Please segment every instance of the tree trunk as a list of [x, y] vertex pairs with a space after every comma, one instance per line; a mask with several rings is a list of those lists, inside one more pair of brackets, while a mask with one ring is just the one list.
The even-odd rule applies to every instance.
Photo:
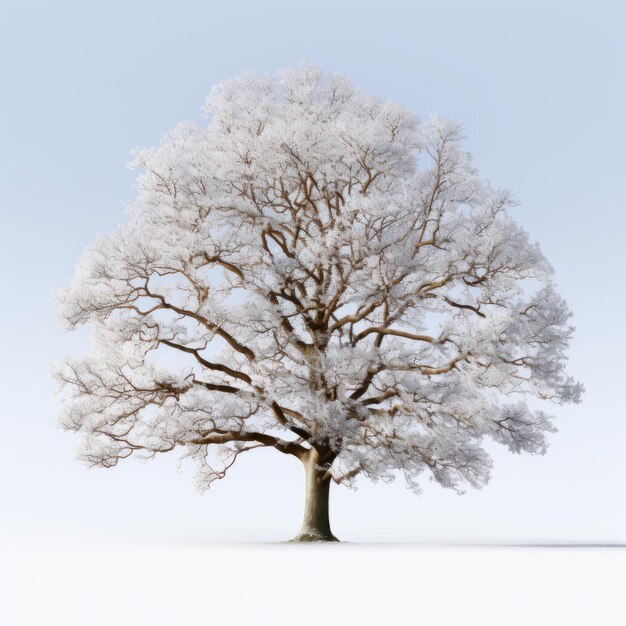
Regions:
[[316, 466], [319, 461], [319, 453], [312, 449], [303, 461], [305, 468], [306, 485], [304, 518], [300, 532], [292, 541], [297, 542], [340, 541], [331, 533], [329, 517], [329, 500], [330, 478], [322, 479], [326, 470], [320, 470]]

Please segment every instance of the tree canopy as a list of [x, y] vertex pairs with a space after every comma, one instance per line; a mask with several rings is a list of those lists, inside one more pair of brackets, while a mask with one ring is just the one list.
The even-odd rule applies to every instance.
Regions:
[[313, 463], [317, 482], [351, 483], [357, 475], [390, 480], [399, 470], [416, 493], [423, 473], [447, 488], [482, 487], [489, 479], [491, 461], [481, 444], [488, 437], [516, 452], [544, 453], [547, 433], [554, 430], [548, 414], [527, 406], [529, 396], [559, 404], [579, 401], [582, 386], [565, 373], [566, 352], [572, 333], [569, 308], [554, 288], [551, 265], [510, 214], [511, 194], [491, 187], [472, 166], [460, 125], [434, 117], [422, 121], [404, 108], [364, 93], [342, 74], [325, 75], [306, 63], [271, 77], [245, 73], [214, 88], [207, 100], [208, 125], [181, 123], [163, 137], [156, 148], [136, 150], [132, 165], [141, 171], [127, 222], [86, 249], [70, 287], [58, 293], [62, 321], [70, 329], [87, 323], [94, 330], [91, 354], [59, 363], [56, 374], [66, 389], [61, 425], [84, 434], [80, 455], [88, 464], [109, 467], [136, 452], [150, 455], [177, 450], [196, 461], [200, 489], [224, 475], [240, 453], [266, 446]]

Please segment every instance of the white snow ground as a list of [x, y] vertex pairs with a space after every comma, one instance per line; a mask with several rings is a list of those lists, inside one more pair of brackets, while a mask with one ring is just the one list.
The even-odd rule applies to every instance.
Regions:
[[191, 624], [268, 626], [337, 624], [411, 626], [416, 625], [497, 626], [626, 625], [625, 595], [626, 549], [582, 547], [577, 548], [501, 547], [337, 544], [329, 545], [257, 544], [137, 545], [70, 543], [50, 545], [6, 545], [2, 550], [0, 576], [0, 623], [4, 626], [143, 626], [186, 626]]

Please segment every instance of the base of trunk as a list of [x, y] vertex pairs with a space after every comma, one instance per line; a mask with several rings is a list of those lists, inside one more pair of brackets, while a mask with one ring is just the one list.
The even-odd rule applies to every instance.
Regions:
[[340, 540], [333, 535], [324, 534], [313, 531], [301, 531], [298, 535], [289, 541], [289, 543], [306, 543], [329, 542], [340, 542]]

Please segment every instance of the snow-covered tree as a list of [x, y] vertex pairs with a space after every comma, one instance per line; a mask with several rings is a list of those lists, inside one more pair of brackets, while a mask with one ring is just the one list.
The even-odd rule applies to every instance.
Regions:
[[423, 122], [400, 106], [365, 94], [342, 75], [325, 76], [315, 67], [304, 64], [271, 77], [246, 73], [214, 88], [207, 101], [208, 126], [182, 123], [164, 136], [157, 148], [136, 150], [132, 165], [140, 170], [137, 197], [127, 222], [86, 249], [71, 287], [59, 293], [62, 320], [69, 329], [88, 323], [93, 329], [93, 351], [88, 357], [64, 360], [56, 369], [66, 393], [61, 426], [84, 434], [81, 456], [89, 465], [111, 467], [136, 452], [149, 456], [176, 450], [196, 461], [200, 489], [223, 477], [241, 453], [266, 447], [299, 458], [306, 470], [306, 503], [300, 540], [333, 540], [327, 512], [330, 482], [352, 484], [357, 476], [387, 480], [400, 472], [415, 492], [424, 473], [446, 488], [481, 487], [489, 480], [491, 460], [480, 444], [488, 437], [516, 452], [545, 453], [546, 433], [554, 430], [548, 415], [527, 406], [524, 396], [560, 403], [578, 402], [583, 388], [563, 371], [571, 332], [570, 311], [551, 283], [552, 269], [538, 248], [508, 213], [511, 197], [480, 179], [463, 147], [460, 126], [435, 117]]

